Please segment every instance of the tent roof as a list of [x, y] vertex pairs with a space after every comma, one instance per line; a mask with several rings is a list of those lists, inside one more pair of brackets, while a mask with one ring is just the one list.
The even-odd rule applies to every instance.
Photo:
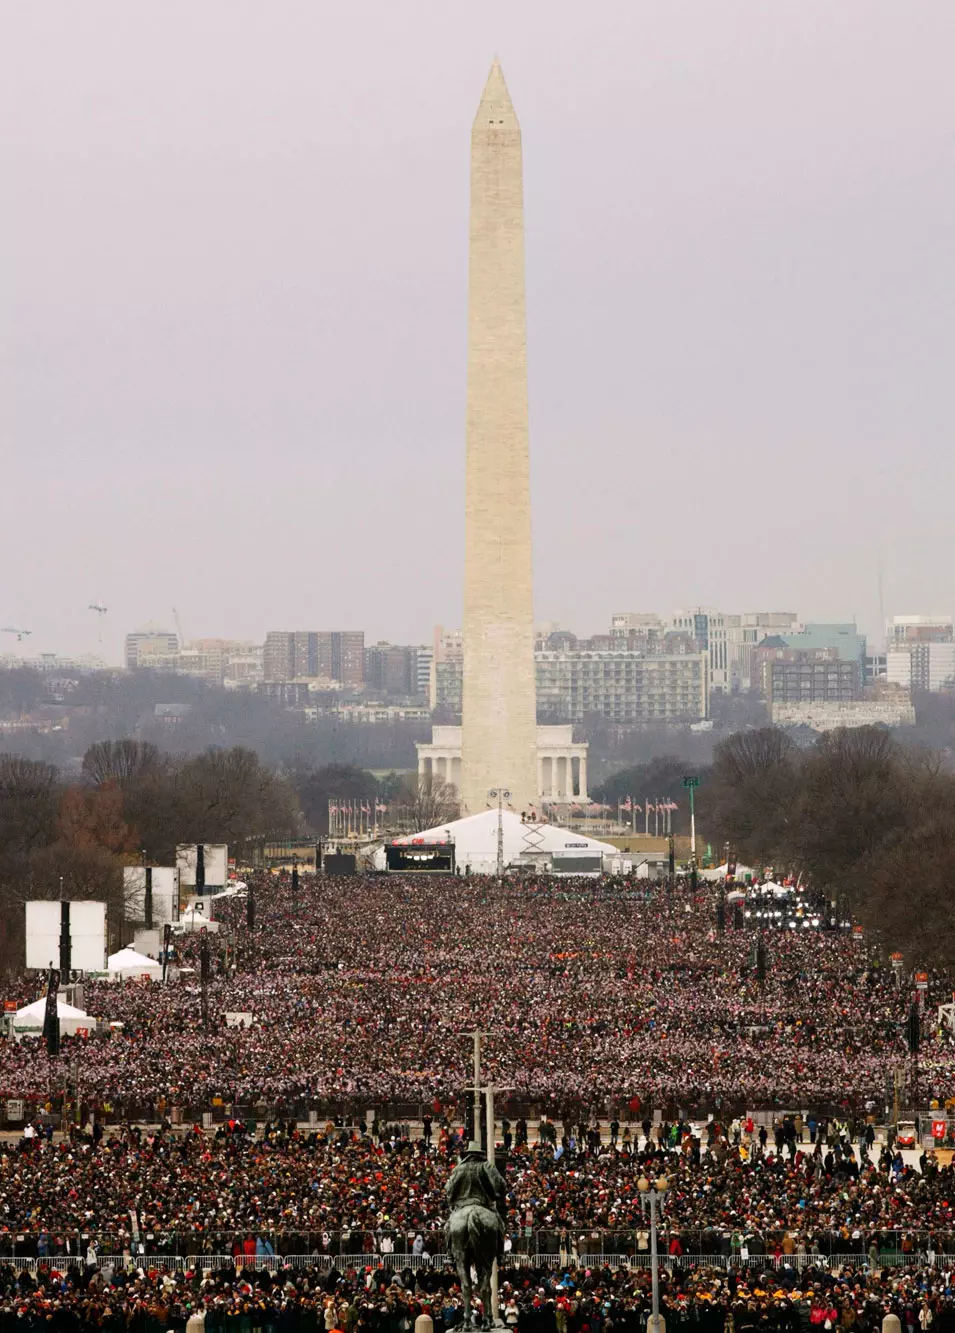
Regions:
[[[517, 863], [525, 853], [552, 855], [559, 861], [562, 856], [619, 855], [616, 847], [579, 833], [547, 823], [526, 823], [514, 811], [504, 810], [501, 814], [505, 864]], [[456, 864], [497, 862], [498, 809], [490, 809], [428, 830], [394, 839], [396, 845], [440, 844], [454, 841]]]
[[[23, 1018], [37, 1018], [42, 1021], [45, 1017], [46, 1003], [46, 997], [42, 997], [17, 1011], [14, 1021]], [[60, 999], [57, 999], [57, 1019], [87, 1018], [88, 1014], [84, 1011], [73, 1006]]]
[[155, 959], [141, 953], [132, 947], [127, 946], [107, 958], [107, 967], [110, 971], [133, 969], [153, 969], [160, 966]]

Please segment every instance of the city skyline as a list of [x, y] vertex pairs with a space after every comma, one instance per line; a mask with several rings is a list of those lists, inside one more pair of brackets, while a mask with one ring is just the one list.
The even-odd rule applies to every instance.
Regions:
[[[366, 624], [370, 637], [424, 639], [433, 620], [460, 624], [467, 181], [463, 162], [474, 96], [496, 49], [519, 90], [527, 154], [528, 300], [536, 617], [598, 627], [618, 605], [800, 606], [821, 620], [856, 620], [871, 637], [884, 611], [950, 606], [944, 501], [950, 470], [946, 319], [955, 285], [949, 240], [952, 195], [945, 56], [955, 32], [955, 13], [938, 3], [907, 13], [879, 0], [827, 10], [729, 3], [718, 14], [642, 4], [519, 12], [497, 3], [458, 17], [423, 2], [376, 22], [294, 6], [278, 19], [213, 0], [198, 13], [173, 5], [161, 19], [113, 4], [16, 10], [8, 19], [1, 160], [8, 185], [8, 311], [2, 347], [7, 509], [0, 547], [5, 573], [0, 622], [33, 631], [28, 651], [97, 652], [118, 662], [123, 634], [142, 619], [167, 620], [171, 606], [208, 636], [262, 637], [269, 625], [313, 621]], [[315, 51], [336, 49], [317, 79]]]

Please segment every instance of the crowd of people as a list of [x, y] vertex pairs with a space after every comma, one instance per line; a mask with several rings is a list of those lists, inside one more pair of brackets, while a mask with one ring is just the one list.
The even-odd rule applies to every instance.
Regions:
[[[262, 875], [253, 878], [254, 928], [242, 898], [216, 899], [220, 934], [177, 936], [175, 980], [86, 983], [84, 1006], [98, 1021], [89, 1036], [69, 1038], [52, 1061], [42, 1040], [0, 1040], [0, 1102], [20, 1101], [32, 1125], [0, 1142], [0, 1256], [41, 1262], [35, 1277], [7, 1274], [0, 1283], [0, 1324], [118, 1327], [161, 1333], [201, 1306], [211, 1327], [254, 1333], [255, 1328], [378, 1329], [403, 1333], [417, 1301], [434, 1298], [437, 1324], [458, 1322], [461, 1298], [444, 1271], [445, 1182], [466, 1140], [473, 1028], [485, 1031], [482, 1076], [502, 1089], [495, 1128], [507, 1183], [506, 1262], [521, 1254], [509, 1322], [533, 1333], [589, 1333], [642, 1325], [646, 1279], [639, 1271], [585, 1272], [596, 1257], [646, 1259], [650, 1241], [638, 1182], [666, 1177], [663, 1249], [677, 1266], [666, 1292], [674, 1321], [790, 1327], [838, 1296], [837, 1322], [846, 1329], [897, 1295], [871, 1286], [882, 1262], [933, 1262], [933, 1276], [915, 1304], [946, 1320], [951, 1294], [937, 1276], [955, 1250], [955, 1170], [935, 1154], [903, 1152], [875, 1131], [893, 1073], [908, 1062], [905, 1021], [911, 997], [897, 974], [850, 931], [770, 927], [758, 949], [757, 917], [721, 921], [713, 888], [652, 888], [618, 880], [505, 882], [418, 877], [331, 879]], [[952, 1092], [955, 1045], [929, 1018], [935, 1000], [952, 992], [952, 977], [930, 976], [919, 1068], [921, 1097], [943, 1104]], [[848, 1257], [866, 1269], [837, 1292], [807, 1284], [804, 1273]], [[365, 1279], [405, 1255], [436, 1265], [404, 1284]], [[780, 1276], [770, 1292], [733, 1272], [764, 1258]], [[174, 1255], [197, 1273], [136, 1272], [149, 1256]], [[75, 1272], [53, 1279], [41, 1265], [73, 1256]], [[9, 981], [10, 998], [33, 999], [28, 976]], [[64, 1095], [63, 1132], [43, 1113]], [[269, 1270], [240, 1280], [235, 1268], [266, 1260]], [[203, 1258], [230, 1265], [203, 1278]], [[211, 953], [206, 986], [201, 985], [200, 953]], [[284, 1271], [287, 1256], [317, 1267]], [[234, 1014], [251, 1015], [251, 1026], [228, 1025]], [[329, 1267], [345, 1287], [328, 1288]]]
[[[622, 883], [408, 878], [304, 879], [293, 896], [287, 876], [261, 876], [255, 883], [255, 929], [247, 931], [242, 900], [219, 900], [217, 912], [234, 926], [227, 965], [222, 937], [210, 937], [214, 954], [206, 1020], [196, 970], [169, 984], [87, 985], [83, 1006], [102, 1023], [83, 1043], [79, 1059], [83, 1098], [96, 1105], [211, 1106], [213, 1099], [240, 1106], [379, 1105], [390, 1102], [454, 1105], [470, 1080], [470, 1028], [485, 1028], [485, 1075], [519, 1101], [551, 1114], [573, 1105], [609, 1112], [614, 1103], [696, 1108], [883, 1107], [887, 1082], [907, 1056], [904, 1026], [910, 995], [851, 933], [812, 929], [773, 931], [766, 940], [766, 982], [756, 976], [754, 920], [744, 930], [716, 930], [715, 895], [711, 889], [640, 892]], [[41, 1041], [0, 1042], [0, 1098], [41, 1099], [71, 1077], [72, 1041], [51, 1069]], [[927, 1020], [920, 1060], [921, 1092], [944, 1100], [953, 1090], [954, 1039]], [[953, 978], [933, 975], [926, 1014], [953, 990]], [[197, 938], [180, 936], [182, 961], [197, 967]], [[12, 999], [34, 999], [38, 982], [12, 981]], [[252, 1013], [250, 1029], [226, 1027], [227, 1012]]]
[[[255, 1132], [233, 1121], [210, 1135], [197, 1126], [186, 1132], [136, 1127], [27, 1138], [0, 1154], [0, 1253], [48, 1255], [161, 1253], [234, 1255], [438, 1255], [445, 1249], [442, 1228], [447, 1215], [444, 1187], [463, 1144], [460, 1128], [439, 1127], [412, 1140], [381, 1124], [366, 1130], [269, 1125]], [[649, 1238], [639, 1187], [640, 1178], [666, 1178], [665, 1247], [673, 1254], [704, 1254], [727, 1259], [857, 1253], [876, 1261], [882, 1254], [955, 1253], [955, 1171], [926, 1154], [916, 1163], [886, 1145], [853, 1144], [842, 1126], [795, 1136], [782, 1124], [772, 1136], [713, 1121], [699, 1135], [687, 1124], [638, 1125], [629, 1140], [619, 1126], [594, 1126], [593, 1143], [577, 1143], [577, 1127], [559, 1126], [530, 1145], [519, 1130], [505, 1159], [508, 1253], [646, 1255]], [[497, 1133], [514, 1134], [506, 1120]]]
[[[391, 1272], [372, 1265], [328, 1269], [196, 1268], [174, 1271], [145, 1267], [107, 1268], [79, 1265], [23, 1273], [0, 1265], [0, 1333], [38, 1333], [39, 1329], [73, 1333], [93, 1328], [106, 1333], [184, 1333], [191, 1316], [203, 1315], [205, 1333], [411, 1333], [420, 1314], [429, 1315], [438, 1333], [460, 1326], [464, 1315], [456, 1275], [448, 1269]], [[844, 1265], [833, 1269], [809, 1265], [724, 1272], [706, 1266], [662, 1271], [660, 1305], [669, 1331], [698, 1329], [699, 1333], [800, 1333], [804, 1330], [880, 1333], [886, 1315], [895, 1314], [904, 1333], [950, 1333], [955, 1324], [955, 1272], [914, 1267], [906, 1271]], [[619, 1267], [518, 1269], [504, 1266], [501, 1273], [500, 1312], [504, 1326], [522, 1333], [644, 1333], [652, 1304], [650, 1272]]]

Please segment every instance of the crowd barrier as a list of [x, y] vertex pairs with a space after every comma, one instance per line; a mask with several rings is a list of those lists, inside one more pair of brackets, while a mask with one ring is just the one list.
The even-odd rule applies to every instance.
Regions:
[[[286, 1268], [327, 1270], [335, 1266], [339, 1270], [383, 1267], [395, 1271], [444, 1268], [454, 1264], [451, 1255], [369, 1255], [363, 1253], [332, 1256], [309, 1254], [280, 1256], [264, 1255], [237, 1258], [231, 1254], [151, 1255], [97, 1255], [97, 1266], [194, 1271], [247, 1268], [277, 1272]], [[758, 1273], [789, 1268], [799, 1271], [805, 1268], [873, 1267], [867, 1256], [857, 1253], [793, 1255], [729, 1256], [706, 1254], [658, 1255], [659, 1269], [707, 1269]], [[626, 1269], [651, 1268], [651, 1255], [567, 1253], [507, 1254], [501, 1269], [559, 1270], [566, 1267]], [[875, 1268], [946, 1267], [955, 1267], [955, 1257], [930, 1251], [880, 1253]], [[1, 1257], [0, 1264], [31, 1272], [41, 1266], [63, 1272], [73, 1265], [85, 1265], [85, 1257], [74, 1255]]]
[[[142, 1243], [149, 1253], [174, 1258], [203, 1253], [231, 1256], [234, 1243], [249, 1236], [265, 1245], [266, 1253], [278, 1256], [318, 1255], [331, 1260], [416, 1267], [420, 1249], [429, 1256], [445, 1252], [444, 1230], [435, 1230], [315, 1232], [270, 1231], [242, 1232], [165, 1231], [143, 1232]], [[540, 1254], [587, 1254], [595, 1263], [648, 1253], [649, 1234], [646, 1227], [606, 1231], [569, 1228], [565, 1230], [515, 1231], [508, 1236], [512, 1263]], [[856, 1258], [866, 1258], [873, 1236], [882, 1255], [935, 1252], [955, 1258], [955, 1232], [885, 1228], [850, 1243], [838, 1233], [815, 1232], [815, 1246], [824, 1258], [854, 1253]], [[660, 1229], [660, 1256], [667, 1254], [672, 1239], [678, 1236], [681, 1252], [721, 1262], [727, 1258], [739, 1261], [740, 1247], [722, 1229], [664, 1225]], [[60, 1246], [68, 1243], [84, 1256], [90, 1244], [103, 1254], [122, 1254], [131, 1244], [128, 1233], [94, 1231], [61, 1235], [49, 1244]], [[18, 1258], [34, 1258], [39, 1238], [37, 1232], [0, 1233], [0, 1264], [9, 1254]], [[750, 1249], [748, 1259], [758, 1262], [786, 1243], [785, 1231], [766, 1231], [754, 1238], [738, 1237]]]

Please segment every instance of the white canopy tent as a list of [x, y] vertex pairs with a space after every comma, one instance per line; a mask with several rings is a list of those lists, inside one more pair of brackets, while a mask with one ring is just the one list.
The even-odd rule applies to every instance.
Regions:
[[[699, 871], [699, 877], [707, 881], [716, 881], [726, 877], [728, 870], [728, 866], [725, 861], [723, 864], [709, 869]], [[737, 864], [734, 875], [737, 880], [741, 880], [748, 876], [755, 879], [757, 872], [755, 868], [741, 864]]]
[[[578, 874], [597, 873], [603, 868], [603, 857], [619, 856], [618, 848], [579, 833], [545, 823], [526, 823], [514, 811], [502, 810], [501, 817], [504, 867], [537, 865], [557, 873]], [[468, 868], [475, 874], [496, 874], [498, 855], [498, 810], [490, 809], [434, 828], [395, 839], [393, 844], [408, 848], [453, 842], [456, 867], [460, 873]], [[375, 855], [376, 868], [387, 868], [386, 852], [383, 847]]]
[[[46, 1008], [46, 996], [17, 1011], [12, 1020], [11, 1029], [14, 1037], [18, 1039], [27, 1036], [40, 1036], [43, 1032]], [[90, 1015], [58, 998], [57, 1000], [57, 1015], [61, 1036], [74, 1035], [80, 1028], [91, 1029], [95, 1027], [95, 1020]]]
[[151, 980], [162, 980], [162, 965], [155, 960], [131, 947], [128, 946], [109, 956], [107, 963], [107, 970], [111, 977], [118, 980], [130, 978], [135, 979], [147, 977]]

